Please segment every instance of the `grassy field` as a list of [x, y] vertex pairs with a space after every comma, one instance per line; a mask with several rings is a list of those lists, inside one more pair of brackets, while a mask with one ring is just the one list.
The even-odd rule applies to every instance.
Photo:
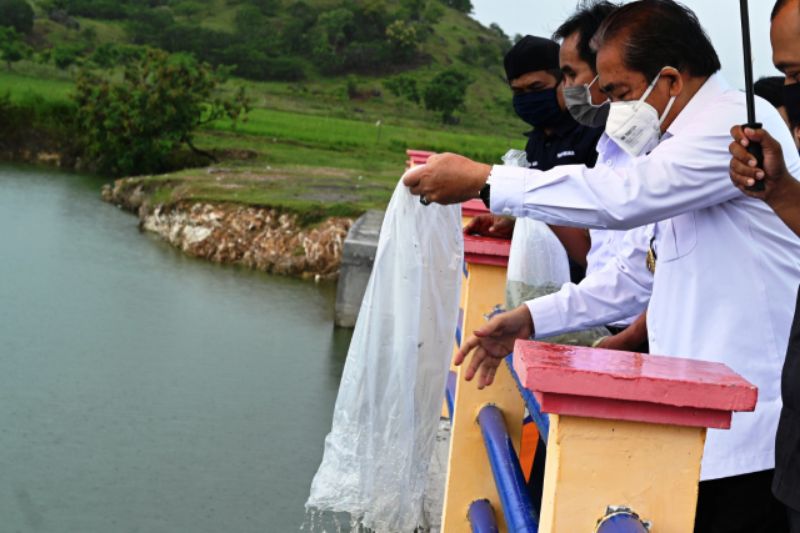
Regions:
[[[461, 153], [486, 162], [496, 162], [508, 148], [524, 147], [523, 125], [500, 115], [494, 123], [483, 123], [475, 117], [455, 126], [442, 126], [435, 115], [401, 100], [386, 97], [349, 101], [342, 81], [329, 80], [306, 85], [300, 91], [296, 84], [244, 82], [232, 79], [231, 84], [244, 83], [255, 105], [245, 122], [218, 121], [197, 132], [195, 145], [223, 156], [214, 169], [191, 169], [171, 174], [138, 178], [153, 194], [156, 201], [167, 202], [183, 200], [223, 201], [280, 207], [306, 214], [312, 219], [327, 215], [355, 215], [367, 209], [385, 207], [403, 169], [408, 148]], [[0, 94], [9, 94], [14, 101], [24, 102], [39, 97], [47, 101], [67, 101], [73, 86], [69, 73], [30, 62], [20, 62], [13, 72], [0, 71]]]
[[324, 148], [336, 151], [354, 151], [369, 156], [376, 156], [403, 153], [410, 147], [435, 151], [455, 151], [486, 161], [497, 160], [516, 139], [507, 137], [482, 135], [437, 129], [425, 129], [380, 122], [367, 122], [362, 120], [337, 118], [262, 109], [253, 109], [246, 122], [233, 125], [229, 122], [221, 121], [211, 125], [215, 130], [265, 137], [267, 142], [291, 142], [312, 148]]
[[50, 101], [65, 101], [69, 99], [69, 95], [74, 86], [73, 81], [37, 75], [34, 65], [30, 65], [25, 73], [4, 71], [0, 72], [0, 95], [9, 94], [13, 101], [23, 101], [38, 96]]

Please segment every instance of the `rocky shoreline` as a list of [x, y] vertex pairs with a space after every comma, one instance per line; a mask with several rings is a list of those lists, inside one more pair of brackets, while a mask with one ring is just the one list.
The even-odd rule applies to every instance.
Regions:
[[344, 241], [354, 219], [343, 217], [332, 217], [312, 226], [304, 226], [298, 215], [267, 207], [258, 207], [235, 204], [181, 201], [168, 205], [151, 202], [150, 192], [138, 181], [123, 178], [103, 187], [101, 198], [139, 216], [141, 230], [154, 233], [188, 255], [224, 264], [235, 264], [271, 273], [301, 277], [305, 279], [332, 280], [338, 277]]

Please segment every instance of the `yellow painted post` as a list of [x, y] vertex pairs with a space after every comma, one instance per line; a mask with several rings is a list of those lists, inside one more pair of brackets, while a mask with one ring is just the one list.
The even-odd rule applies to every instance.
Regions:
[[706, 428], [551, 415], [547, 448], [546, 471], [539, 531], [543, 533], [571, 531], [590, 533], [609, 505], [624, 505], [633, 509], [643, 518], [658, 526], [653, 530], [662, 533], [687, 533], [693, 531], [701, 461], [706, 432]]
[[706, 428], [729, 429], [732, 411], [753, 411], [758, 389], [724, 365], [702, 361], [518, 340], [515, 346], [513, 365], [522, 385], [533, 392], [543, 412], [550, 413], [544, 488], [539, 533], [592, 532], [608, 506], [625, 506], [652, 523], [654, 533], [685, 533], [693, 530]]
[[[454, 343], [453, 358], [460, 348], [460, 342], [463, 341], [465, 320], [465, 301], [467, 289], [467, 269], [465, 265], [460, 294], [459, 317], [457, 336], [458, 337]], [[480, 200], [472, 200], [462, 204], [462, 227], [466, 227], [473, 218], [482, 214], [488, 214], [489, 212]], [[446, 400], [443, 404], [441, 416], [449, 420], [450, 415]], [[451, 371], [456, 372], [457, 368], [451, 363]]]
[[[501, 532], [505, 530], [505, 521], [479, 426], [476, 421], [480, 408], [487, 403], [495, 404], [502, 410], [511, 439], [518, 451], [521, 435], [524, 406], [516, 385], [506, 365], [500, 365], [494, 384], [483, 390], [477, 390], [476, 381], [466, 382], [463, 378], [463, 367], [459, 367], [455, 399], [454, 418], [452, 422], [449, 459], [444, 501], [442, 528], [443, 533], [469, 533], [471, 529], [467, 517], [469, 505], [477, 499], [488, 499], [494, 509]], [[465, 253], [468, 275], [464, 293], [464, 304], [465, 314], [462, 332], [465, 338], [487, 321], [485, 317], [497, 306], [503, 304], [505, 296], [506, 268], [509, 241], [466, 236], [465, 241]]]

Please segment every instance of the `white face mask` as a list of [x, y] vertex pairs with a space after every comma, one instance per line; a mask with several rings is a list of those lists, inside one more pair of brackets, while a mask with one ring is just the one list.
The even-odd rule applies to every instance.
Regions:
[[674, 103], [676, 96], [671, 97], [663, 113], [660, 118], [656, 109], [645, 101], [652, 91], [660, 77], [660, 71], [640, 99], [635, 101], [612, 102], [606, 124], [605, 132], [616, 144], [632, 157], [637, 157], [652, 150], [659, 144], [661, 137], [661, 131], [660, 127]]

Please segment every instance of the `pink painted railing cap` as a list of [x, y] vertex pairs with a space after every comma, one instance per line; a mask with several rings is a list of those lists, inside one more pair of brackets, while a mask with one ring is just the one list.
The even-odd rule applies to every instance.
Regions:
[[[668, 408], [677, 413], [673, 408], [688, 408], [700, 412], [727, 412], [755, 410], [758, 392], [756, 387], [722, 363], [581, 347], [568, 346], [521, 340], [515, 344], [514, 368], [523, 386], [533, 391], [539, 398], [549, 399], [552, 406], [572, 404], [572, 410], [579, 404], [585, 406], [599, 403], [590, 399], [605, 400], [606, 411], [614, 405], [619, 407], [646, 404], [648, 409], [664, 412]], [[708, 427], [724, 427], [713, 424]]]
[[486, 214], [490, 214], [490, 211], [486, 207], [482, 200], [478, 199], [473, 199], [462, 203], [462, 214], [465, 216], [475, 217], [476, 216]]
[[498, 266], [507, 266], [511, 243], [510, 239], [503, 239], [464, 234], [464, 245], [465, 259], [467, 263], [484, 264]]

